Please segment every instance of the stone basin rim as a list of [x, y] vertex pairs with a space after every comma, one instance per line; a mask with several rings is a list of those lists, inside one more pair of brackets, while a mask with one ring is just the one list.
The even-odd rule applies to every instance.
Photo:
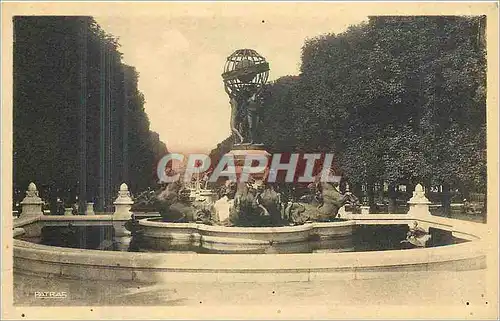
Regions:
[[[210, 283], [231, 282], [305, 282], [317, 280], [351, 280], [365, 278], [385, 277], [393, 274], [404, 275], [413, 271], [454, 271], [484, 269], [489, 268], [486, 262], [488, 228], [474, 223], [463, 223], [448, 219], [425, 217], [420, 218], [408, 216], [399, 218], [392, 216], [387, 216], [383, 224], [407, 224], [414, 220], [422, 223], [429, 221], [448, 230], [474, 235], [469, 242], [430, 248], [414, 249], [406, 251], [396, 250], [361, 252], [341, 252], [250, 254], [245, 253], [223, 254], [132, 252], [109, 251], [86, 249], [66, 248], [39, 244], [13, 238], [14, 270], [20, 273], [32, 273], [40, 277], [59, 277], [92, 280], [123, 280], [153, 282], [206, 282]], [[33, 225], [50, 223], [42, 219], [24, 220], [17, 224], [18, 232]], [[354, 218], [353, 223], [363, 225], [382, 218], [361, 215]], [[200, 226], [196, 223], [187, 223], [180, 231]], [[308, 224], [312, 229], [315, 224], [324, 226], [325, 222]], [[304, 229], [304, 225], [286, 228]], [[338, 225], [347, 222], [332, 222]], [[226, 230], [235, 228], [221, 227]], [[142, 221], [149, 224], [154, 222]], [[187, 233], [197, 232], [193, 230]]]
[[233, 233], [260, 233], [264, 234], [269, 233], [288, 233], [308, 231], [314, 229], [321, 228], [344, 227], [352, 226], [356, 225], [355, 220], [349, 220], [334, 222], [319, 222], [307, 223], [302, 225], [292, 226], [262, 227], [237, 227], [217, 226], [198, 223], [184, 223], [162, 222], [158, 222], [150, 218], [138, 219], [139, 226], [163, 228], [173, 228], [171, 229], [180, 228], [178, 229], [187, 228], [208, 231]]
[[41, 253], [50, 252], [57, 256], [63, 253], [81, 254], [86, 253], [93, 255], [109, 257], [152, 257], [156, 256], [171, 257], [198, 257], [239, 258], [248, 257], [252, 258], [261, 257], [270, 257], [282, 256], [302, 258], [311, 257], [323, 257], [327, 256], [354, 257], [361, 254], [367, 257], [374, 257], [382, 253], [386, 254], [386, 258], [393, 257], [404, 256], [403, 252], [412, 251], [418, 256], [424, 253], [433, 255], [456, 254], [455, 252], [467, 250], [468, 251], [472, 250], [477, 253], [470, 253], [470, 256], [483, 255], [484, 249], [484, 245], [482, 241], [474, 241], [429, 248], [417, 248], [403, 251], [399, 250], [368, 251], [352, 252], [324, 252], [312, 253], [260, 254], [256, 253], [248, 254], [243, 253], [233, 254], [222, 254], [216, 253], [212, 254], [185, 252], [139, 252], [117, 251], [111, 251], [92, 249], [71, 248], [49, 245], [40, 244], [24, 240], [14, 239], [14, 248], [21, 249], [31, 249]]

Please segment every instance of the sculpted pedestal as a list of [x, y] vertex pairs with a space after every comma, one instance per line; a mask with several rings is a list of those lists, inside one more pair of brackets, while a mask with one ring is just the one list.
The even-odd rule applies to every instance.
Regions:
[[26, 196], [21, 203], [20, 203], [22, 207], [22, 211], [19, 217], [20, 218], [37, 217], [43, 214], [42, 207], [44, 203], [39, 196], [37, 188], [35, 184], [31, 182], [28, 187], [28, 189], [26, 192]]
[[429, 206], [431, 203], [426, 197], [422, 184], [417, 184], [413, 193], [413, 197], [408, 201], [409, 208], [408, 215], [411, 215], [416, 218], [424, 218], [432, 215], [429, 210]]

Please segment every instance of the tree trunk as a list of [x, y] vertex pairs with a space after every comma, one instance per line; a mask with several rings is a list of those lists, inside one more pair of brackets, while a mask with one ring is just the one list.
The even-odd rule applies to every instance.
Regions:
[[392, 183], [388, 186], [388, 193], [389, 201], [388, 208], [388, 212], [393, 214], [396, 213], [397, 209], [396, 198], [397, 198], [396, 189], [396, 184]]
[[465, 184], [460, 184], [459, 188], [461, 193], [461, 197], [460, 202], [461, 204], [463, 201], [463, 199], [465, 199], [469, 200], [470, 198], [470, 191], [469, 186], [468, 186]]
[[424, 188], [426, 196], [430, 201], [431, 189], [431, 183], [427, 181], [424, 184]]
[[[380, 201], [381, 204], [385, 204], [384, 200], [384, 180], [380, 181], [379, 189], [378, 193], [378, 197]], [[383, 207], [384, 213], [385, 211], [385, 205]], [[379, 212], [382, 212], [380, 209], [379, 210]]]
[[375, 199], [374, 186], [373, 182], [369, 182], [368, 187], [368, 199], [371, 213], [375, 213], [379, 211], [377, 209], [376, 206]]
[[442, 186], [442, 210], [443, 216], [447, 217], [451, 217], [451, 202], [450, 185], [447, 183], [443, 183]]

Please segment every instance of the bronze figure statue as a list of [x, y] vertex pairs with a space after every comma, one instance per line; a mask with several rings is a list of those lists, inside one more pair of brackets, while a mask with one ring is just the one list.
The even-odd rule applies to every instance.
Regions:
[[269, 64], [255, 50], [249, 49], [241, 49], [236, 51], [227, 58], [223, 74], [222, 74], [225, 90], [230, 99], [231, 113], [231, 118], [230, 123], [231, 131], [236, 140], [236, 144], [260, 144], [258, 132], [259, 132], [260, 114], [262, 108], [259, 95], [267, 81], [269, 70]]

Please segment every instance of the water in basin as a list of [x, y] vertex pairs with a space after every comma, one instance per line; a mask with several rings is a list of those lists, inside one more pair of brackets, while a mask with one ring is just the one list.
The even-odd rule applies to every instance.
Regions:
[[[327, 240], [318, 240], [312, 239], [306, 242], [298, 242], [286, 244], [272, 244], [262, 249], [245, 250], [230, 247], [226, 248], [210, 249], [201, 245], [190, 245], [177, 242], [156, 244], [151, 240], [145, 239], [139, 236], [116, 237], [114, 228], [110, 226], [74, 226], [70, 229], [61, 226], [53, 227], [47, 226], [42, 229], [41, 237], [35, 238], [21, 238], [21, 239], [45, 245], [74, 248], [114, 251], [149, 252], [184, 252], [229, 254], [234, 253], [257, 253], [270, 254], [330, 252], [352, 252], [398, 250], [411, 250], [412, 248], [401, 243], [406, 237], [409, 227], [405, 225], [357, 225], [352, 236]], [[426, 247], [443, 246], [465, 242], [465, 240], [454, 237], [450, 232], [430, 227], [429, 232], [432, 237]]]

